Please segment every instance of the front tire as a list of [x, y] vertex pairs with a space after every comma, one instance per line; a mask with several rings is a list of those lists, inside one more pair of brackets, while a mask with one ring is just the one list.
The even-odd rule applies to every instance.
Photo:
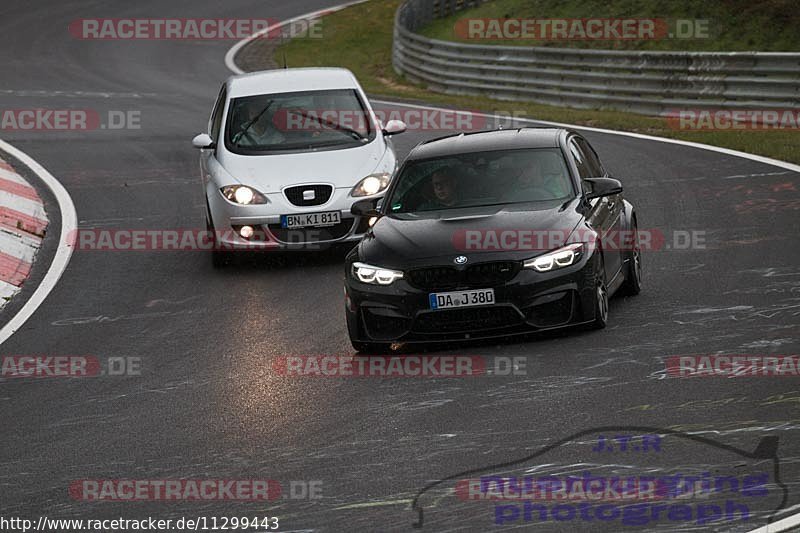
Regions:
[[641, 259], [641, 249], [638, 236], [638, 225], [635, 217], [631, 226], [633, 234], [633, 250], [628, 253], [628, 266], [626, 270], [625, 280], [620, 288], [622, 295], [638, 295], [641, 291], [642, 270]]
[[216, 238], [216, 233], [213, 225], [210, 221], [209, 215], [207, 214], [206, 222], [207, 230], [211, 233], [214, 244], [214, 247], [211, 252], [212, 267], [216, 269], [221, 269], [231, 264], [233, 260], [233, 253], [228, 251], [222, 251], [217, 249], [218, 245]]
[[601, 252], [596, 282], [595, 283], [595, 319], [590, 325], [590, 329], [602, 329], [606, 327], [608, 318], [609, 306], [609, 298], [608, 291], [605, 279], [605, 267], [603, 257]]
[[233, 262], [233, 258], [231, 252], [217, 251], [211, 251], [212, 265], [215, 269], [222, 269], [228, 266]]

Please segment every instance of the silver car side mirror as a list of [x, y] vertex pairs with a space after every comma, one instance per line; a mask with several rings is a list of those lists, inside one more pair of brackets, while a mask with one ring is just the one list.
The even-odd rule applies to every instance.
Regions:
[[399, 134], [404, 132], [408, 129], [406, 123], [400, 120], [389, 120], [383, 128], [383, 135], [389, 136]]

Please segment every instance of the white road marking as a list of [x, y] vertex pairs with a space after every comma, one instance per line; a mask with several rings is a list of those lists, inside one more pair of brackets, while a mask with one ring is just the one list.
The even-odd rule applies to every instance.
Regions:
[[165, 96], [157, 93], [141, 93], [119, 92], [100, 92], [78, 91], [56, 91], [34, 90], [25, 90], [27, 89], [15, 90], [4, 89], [0, 91], [0, 95], [6, 95], [20, 97], [64, 97], [87, 98], [131, 98], [160, 97]]
[[799, 513], [770, 524], [757, 528], [746, 533], [777, 533], [789, 530], [791, 528], [800, 525], [800, 513]]

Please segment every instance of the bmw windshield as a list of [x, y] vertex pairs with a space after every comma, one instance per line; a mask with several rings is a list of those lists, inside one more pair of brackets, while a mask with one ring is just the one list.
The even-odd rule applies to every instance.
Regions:
[[410, 162], [402, 170], [389, 201], [389, 213], [408, 213], [503, 204], [532, 202], [564, 201], [573, 197], [575, 192], [562, 152], [558, 149], [518, 149], [451, 155], [444, 157]]
[[262, 155], [269, 152], [282, 151], [310, 151], [320, 149], [348, 148], [362, 145], [375, 138], [375, 129], [369, 119], [369, 113], [355, 90], [345, 89], [341, 90], [323, 90], [259, 95], [235, 98], [231, 102], [228, 113], [225, 139], [226, 147], [234, 153], [246, 155]]

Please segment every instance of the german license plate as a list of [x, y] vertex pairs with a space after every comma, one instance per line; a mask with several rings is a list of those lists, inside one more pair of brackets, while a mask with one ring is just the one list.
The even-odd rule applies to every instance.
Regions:
[[495, 304], [494, 289], [481, 289], [479, 290], [470, 290], [440, 293], [429, 293], [430, 308], [435, 310], [441, 309]]
[[330, 212], [307, 213], [301, 214], [281, 215], [281, 228], [321, 227], [337, 225], [341, 220], [341, 215], [339, 211], [332, 211]]

